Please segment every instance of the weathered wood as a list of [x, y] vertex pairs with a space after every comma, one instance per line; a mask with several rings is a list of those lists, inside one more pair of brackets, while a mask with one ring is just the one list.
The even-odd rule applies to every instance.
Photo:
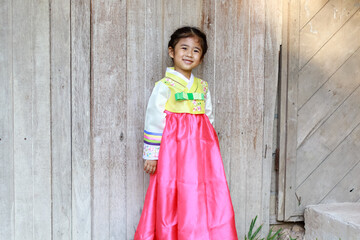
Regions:
[[281, 40], [281, 34], [282, 0], [273, 0], [271, 1], [266, 1], [265, 12], [265, 44], [264, 67], [264, 114], [264, 123], [263, 148], [262, 177], [262, 211], [264, 227], [263, 232], [264, 233], [268, 232], [268, 228], [270, 220], [270, 204], [271, 184], [275, 185], [275, 177], [273, 180], [271, 175], [273, 163], [274, 141], [276, 144], [276, 137], [274, 140], [274, 125], [276, 105], [276, 101], [278, 90], [279, 55]]
[[299, 146], [326, 121], [326, 120], [347, 98], [360, 84], [360, 71], [358, 67], [360, 62], [360, 49], [358, 49], [337, 71], [309, 100], [298, 112], [298, 134], [297, 145]]
[[[250, 128], [247, 133], [247, 166], [248, 166], [246, 175], [247, 179], [246, 204], [246, 218], [247, 226], [249, 226], [251, 220], [257, 215], [260, 223], [264, 222], [262, 214], [263, 209], [262, 200], [263, 196], [262, 193], [263, 187], [262, 185], [264, 176], [262, 171], [259, 171], [263, 165], [262, 158], [263, 160], [264, 120], [264, 84], [265, 80], [264, 65], [265, 60], [264, 56], [265, 33], [265, 0], [249, 1], [249, 29], [252, 29], [249, 33], [249, 42], [251, 43], [249, 46], [249, 73], [248, 83], [246, 83], [247, 110], [246, 111], [250, 117], [247, 119]], [[262, 159], [258, 161], [253, 161], [253, 159]], [[264, 181], [270, 181], [268, 179]]]
[[298, 50], [300, 42], [299, 41], [299, 16], [300, 2], [294, 0], [289, 2], [289, 15], [288, 46], [289, 55], [288, 60], [288, 90], [287, 96], [288, 100], [287, 105], [287, 122], [286, 155], [286, 164], [285, 187], [285, 207], [284, 220], [289, 221], [292, 215], [292, 210], [295, 209], [296, 200], [295, 195], [296, 156], [297, 124], [297, 94], [298, 82], [299, 60], [299, 54]]
[[[240, 194], [246, 192], [246, 167], [244, 163], [246, 158], [246, 149], [240, 147], [247, 144], [240, 141], [242, 132], [246, 131], [239, 117], [240, 103], [239, 96], [241, 81], [236, 78], [234, 66], [237, 53], [239, 53], [234, 46], [238, 47], [246, 44], [246, 39], [239, 40], [235, 44], [240, 35], [237, 23], [242, 21], [237, 21], [233, 24], [229, 19], [236, 20], [236, 3], [232, 1], [215, 1], [216, 20], [215, 21], [215, 61], [215, 82], [216, 90], [213, 94], [216, 100], [212, 103], [215, 107], [215, 114], [216, 130], [218, 134], [223, 162], [228, 184], [232, 198], [235, 215], [236, 226], [239, 235], [245, 231], [246, 222], [245, 221], [245, 213], [246, 198], [245, 194]], [[238, 175], [231, 175], [231, 169], [239, 169]], [[247, 67], [243, 65], [243, 72], [247, 73]], [[247, 27], [248, 22], [242, 22], [243, 26]], [[237, 75], [239, 79], [243, 79], [243, 75]]]
[[[147, 107], [147, 102], [149, 98], [156, 81], [160, 80], [164, 75], [164, 74], [161, 62], [164, 49], [162, 44], [159, 44], [163, 38], [161, 29], [162, 27], [162, 21], [163, 19], [159, 17], [162, 13], [162, 0], [157, 0], [155, 1], [146, 1], [146, 8], [145, 33], [145, 45], [144, 49], [145, 57], [145, 76], [143, 76], [145, 81], [143, 86], [144, 90], [145, 98], [143, 109], [143, 113], [144, 115]], [[143, 189], [143, 200], [145, 199], [145, 195], [149, 184], [149, 175], [142, 170], [144, 176]], [[142, 144], [139, 150], [141, 155], [142, 155], [143, 146]], [[143, 130], [144, 126], [144, 122], [139, 129]], [[144, 204], [141, 204], [141, 210]]]
[[[50, 98], [50, 40], [49, 31], [50, 27], [49, 6], [49, 1], [35, 1], [30, 8], [32, 13], [32, 44], [33, 58], [30, 64], [33, 66], [32, 81], [33, 86], [32, 101], [32, 142], [33, 170], [32, 174], [33, 182], [33, 218], [34, 222], [33, 229], [33, 239], [50, 239], [52, 228], [51, 220], [52, 216], [51, 201], [51, 152], [50, 113], [51, 109]], [[28, 236], [24, 236], [26, 239]]]
[[70, 1], [51, 1], [50, 7], [51, 9], [51, 25], [50, 29], [51, 53], [51, 132], [52, 158], [52, 239], [57, 240], [70, 240], [72, 234], [71, 230], [72, 202], [71, 155], [71, 66], [70, 62], [71, 58], [70, 25]]
[[0, 167], [1, 171], [0, 176], [0, 227], [0, 239], [5, 239], [14, 240], [14, 187], [13, 183], [14, 171], [13, 141], [14, 141], [13, 129], [14, 129], [13, 123], [14, 119], [13, 110], [13, 85], [12, 66], [13, 62], [12, 49], [12, 1], [8, 0], [9, 1], [2, 1], [0, 8], [0, 20], [1, 24], [0, 29], [0, 96], [0, 160]]
[[[319, 12], [314, 15], [300, 33], [298, 20], [299, 16], [296, 12], [298, 5], [294, 8], [290, 2], [289, 19], [293, 24], [289, 26], [289, 39], [290, 47], [287, 51], [288, 58], [288, 77], [287, 110], [286, 129], [285, 137], [287, 142], [285, 152], [286, 165], [285, 184], [285, 216], [284, 220], [291, 221], [299, 219], [302, 215], [305, 204], [316, 204], [325, 198], [326, 194], [338, 184], [341, 179], [333, 177], [327, 181], [321, 189], [316, 179], [326, 173], [337, 170], [336, 176], [345, 176], [355, 163], [350, 163], [351, 166], [344, 164], [343, 168], [333, 168], [334, 162], [339, 156], [336, 149], [342, 149], [339, 145], [354, 129], [360, 121], [358, 117], [360, 110], [357, 106], [359, 90], [358, 71], [359, 60], [358, 55], [358, 41], [353, 41], [351, 36], [342, 36], [355, 29], [355, 36], [357, 31], [357, 10], [360, 6], [351, 1], [341, 5], [341, 1], [329, 1]], [[317, 34], [315, 28], [306, 30], [309, 26], [313, 27], [316, 25], [323, 26], [318, 37], [306, 35], [308, 31]], [[304, 69], [299, 68], [298, 56], [303, 57], [312, 51], [312, 53], [306, 61], [302, 60], [305, 65]], [[353, 156], [355, 149], [342, 152], [343, 159]], [[344, 39], [352, 39], [345, 43], [352, 45], [338, 50]], [[310, 81], [320, 81], [308, 87], [306, 83]], [[347, 12], [335, 13], [340, 9], [347, 8]], [[345, 52], [337, 58], [337, 51]], [[298, 83], [293, 80], [306, 81]], [[308, 89], [312, 90], [308, 93], [304, 93]], [[316, 194], [309, 194], [315, 190]], [[305, 75], [300, 75], [302, 70]]]
[[308, 61], [328, 40], [335, 32], [339, 30], [344, 23], [360, 8], [359, 0], [350, 0], [346, 1], [340, 0], [330, 0], [300, 31], [300, 53], [299, 64], [301, 69]]
[[[360, 11], [359, 11], [351, 17], [338, 32], [336, 32], [332, 38], [321, 48], [301, 70], [299, 73], [298, 104], [298, 108], [301, 108], [309, 99], [341, 66], [360, 46]], [[337, 56], [335, 57], [328, 57], [330, 56]]]
[[144, 163], [142, 156], [143, 140], [144, 112], [136, 109], [142, 109], [146, 105], [145, 100], [142, 94], [133, 94], [139, 91], [144, 92], [144, 86], [146, 86], [146, 77], [144, 77], [145, 68], [146, 64], [143, 51], [139, 51], [139, 48], [142, 49], [146, 48], [145, 29], [146, 13], [146, 3], [141, 0], [137, 1], [129, 1], [127, 5], [127, 12], [126, 16], [127, 20], [126, 42], [127, 48], [126, 79], [127, 85], [126, 100], [127, 118], [126, 127], [127, 125], [126, 139], [130, 144], [126, 144], [126, 189], [129, 189], [126, 193], [126, 213], [127, 237], [134, 236], [141, 214], [142, 208], [144, 201], [143, 192], [143, 188], [134, 188], [134, 186], [142, 186], [144, 179], [144, 173], [143, 169]]
[[358, 162], [344, 178], [321, 200], [321, 203], [343, 202], [349, 202], [347, 201], [356, 202], [360, 197], [360, 181], [354, 181], [354, 179], [358, 179], [358, 178], [360, 174], [360, 162]]
[[[308, 205], [320, 202], [341, 179], [357, 164], [360, 162], [360, 151], [358, 151], [360, 145], [360, 128], [358, 124], [358, 127], [335, 149], [333, 153], [326, 158], [312, 173], [306, 180], [305, 182], [298, 187], [297, 192], [298, 197], [301, 198], [299, 208], [304, 208]], [[356, 99], [360, 100], [360, 96]], [[341, 159], [341, 163], [339, 163], [339, 159]]]
[[31, 33], [33, 29], [31, 25], [31, 6], [29, 2], [13, 1], [13, 8], [18, 10], [13, 12], [12, 20], [13, 36], [13, 46], [22, 46], [18, 48], [13, 47], [13, 83], [14, 133], [14, 217], [14, 231], [15, 239], [23, 239], [34, 234], [33, 228], [34, 224], [33, 215], [33, 192], [31, 191], [33, 187], [33, 178], [32, 174], [34, 170], [33, 162], [32, 147], [33, 136], [32, 121], [33, 81], [33, 70], [31, 62], [33, 58]]
[[168, 43], [170, 39], [171, 34], [177, 29], [181, 27], [180, 22], [180, 17], [181, 1], [177, 1], [165, 0], [162, 3], [163, 8], [162, 6], [163, 13], [162, 18], [163, 24], [163, 28], [162, 32], [163, 36], [162, 40], [163, 48], [164, 49], [162, 53], [162, 72], [165, 73], [166, 69], [166, 67], [169, 67], [173, 65], [171, 59], [168, 54], [167, 47], [168, 49]]
[[[92, 113], [93, 151], [92, 159], [93, 163], [93, 206], [92, 225], [93, 223], [92, 236], [95, 239], [125, 239], [131, 236], [127, 236], [127, 217], [126, 200], [127, 196], [126, 173], [127, 166], [126, 147], [128, 137], [127, 126], [127, 108], [126, 104], [127, 88], [127, 67], [126, 52], [127, 48], [126, 33], [127, 29], [126, 24], [126, 1], [113, 1], [104, 3], [96, 2], [93, 5], [93, 10], [92, 14], [93, 18], [92, 33], [93, 38], [92, 51], [93, 60], [92, 67]], [[139, 159], [129, 159], [128, 163], [135, 162]], [[127, 144], [135, 144], [132, 141]]]
[[14, 179], [15, 197], [14, 201], [15, 211], [14, 217], [15, 221], [15, 239], [24, 239], [30, 236], [34, 239], [51, 239], [51, 204], [50, 151], [50, 104], [49, 43], [49, 21], [48, 2], [44, 2], [33, 5], [15, 1], [12, 8], [18, 10], [13, 12], [13, 45], [18, 47], [13, 47], [13, 61], [14, 113]]
[[180, 23], [181, 27], [186, 25], [199, 27], [200, 23], [201, 23], [202, 13], [202, 4], [205, 4], [201, 1], [183, 0], [182, 0], [180, 4]]
[[305, 0], [301, 0], [300, 17], [300, 28], [303, 28], [306, 23], [308, 23], [309, 19], [310, 21], [314, 15], [320, 10], [324, 7], [324, 5], [330, 0], [319, 0], [315, 1]]
[[303, 146], [298, 149], [298, 160], [296, 177], [297, 179], [297, 186], [299, 186], [307, 177], [339, 144], [355, 127], [360, 121], [360, 108], [358, 104], [360, 91], [360, 84], [356, 90], [347, 99], [334, 113], [311, 137]]
[[[205, 1], [202, 3], [201, 16], [201, 21], [199, 27], [204, 31], [207, 36], [208, 49], [206, 54], [201, 65], [197, 68], [197, 77], [201, 78], [208, 82], [209, 92], [210, 92], [213, 110], [214, 114], [216, 111], [216, 94], [215, 87], [216, 83], [215, 78], [215, 61], [216, 57], [215, 52], [216, 47], [215, 42], [216, 44], [215, 38], [216, 40], [215, 33], [216, 19], [215, 10], [216, 12], [215, 5], [216, 5], [215, 1]], [[216, 121], [212, 124], [216, 127]]]
[[72, 221], [72, 239], [91, 239], [92, 210], [91, 197], [91, 146], [90, 123], [90, 30], [90, 1], [71, 1], [71, 77], [72, 121]]
[[281, 57], [280, 61], [281, 67], [280, 71], [279, 96], [279, 161], [278, 179], [277, 206], [277, 221], [284, 221], [285, 203], [285, 187], [286, 165], [286, 141], [287, 127], [286, 123], [287, 119], [287, 84], [288, 86], [287, 78], [288, 70], [287, 66], [289, 45], [288, 40], [289, 18], [289, 6], [288, 1], [282, 1], [282, 38]]

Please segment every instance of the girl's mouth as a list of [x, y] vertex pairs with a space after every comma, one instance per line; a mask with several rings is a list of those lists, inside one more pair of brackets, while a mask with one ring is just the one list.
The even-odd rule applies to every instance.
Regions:
[[183, 61], [187, 64], [192, 64], [194, 62], [191, 60], [183, 59]]

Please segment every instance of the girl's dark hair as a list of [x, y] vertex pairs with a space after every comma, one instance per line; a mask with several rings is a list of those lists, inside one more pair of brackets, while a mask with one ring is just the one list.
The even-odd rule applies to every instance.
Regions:
[[202, 59], [207, 51], [208, 47], [207, 43], [206, 36], [201, 30], [195, 27], [186, 26], [178, 29], [171, 35], [170, 40], [168, 44], [168, 47], [170, 47], [173, 49], [175, 49], [176, 44], [178, 43], [181, 38], [193, 37], [195, 36], [199, 38], [200, 43], [202, 50], [202, 55], [201, 57]]

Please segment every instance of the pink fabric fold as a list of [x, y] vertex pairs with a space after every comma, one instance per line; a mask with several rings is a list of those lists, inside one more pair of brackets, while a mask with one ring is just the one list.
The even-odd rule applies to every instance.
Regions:
[[161, 142], [157, 168], [155, 174], [151, 175], [140, 220], [135, 235], [135, 240], [151, 240], [155, 239], [164, 240], [189, 240], [194, 239], [229, 240], [238, 239], [235, 226], [234, 212], [228, 187], [216, 133], [208, 118], [205, 114], [173, 113], [166, 111], [166, 123]]

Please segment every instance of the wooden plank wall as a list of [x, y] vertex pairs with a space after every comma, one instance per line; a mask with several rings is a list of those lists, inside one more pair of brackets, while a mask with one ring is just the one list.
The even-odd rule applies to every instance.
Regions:
[[259, 215], [259, 222], [264, 222], [266, 231], [269, 221], [270, 179], [273, 125], [277, 84], [278, 54], [281, 36], [281, 0], [232, 1], [173, 1], [167, 0], [145, 1], [92, 1], [88, 0], [74, 1], [32, 1], [26, 2], [5, 0], [0, 7], [1, 16], [0, 53], [0, 114], [0, 184], [0, 226], [0, 239], [132, 239], [141, 214], [149, 176], [143, 172], [142, 142], [144, 115], [148, 99], [155, 82], [163, 76], [165, 69], [171, 62], [167, 54], [167, 44], [170, 34], [181, 25], [196, 25], [208, 34], [209, 50], [203, 64], [196, 70], [196, 74], [209, 82], [215, 114], [215, 127], [219, 135], [225, 169], [234, 207], [239, 238], [244, 235], [253, 217]]
[[286, 117], [287, 125], [282, 130], [281, 138], [286, 142], [286, 147], [282, 148], [281, 175], [286, 181], [279, 184], [280, 193], [279, 198], [279, 219], [289, 221], [297, 221], [302, 219], [304, 209], [307, 205], [332, 202], [340, 202], [344, 201], [353, 202], [359, 201], [360, 192], [356, 190], [360, 186], [355, 176], [359, 174], [360, 110], [358, 102], [360, 98], [360, 76], [358, 67], [360, 62], [360, 0], [354, 0], [348, 1], [336, 0], [318, 1], [315, 5], [307, 1], [292, 1], [286, 6], [288, 14], [286, 21], [288, 32], [283, 34], [284, 43], [288, 46], [285, 57], [288, 65], [283, 68], [288, 80], [282, 92], [284, 95], [281, 113]]

